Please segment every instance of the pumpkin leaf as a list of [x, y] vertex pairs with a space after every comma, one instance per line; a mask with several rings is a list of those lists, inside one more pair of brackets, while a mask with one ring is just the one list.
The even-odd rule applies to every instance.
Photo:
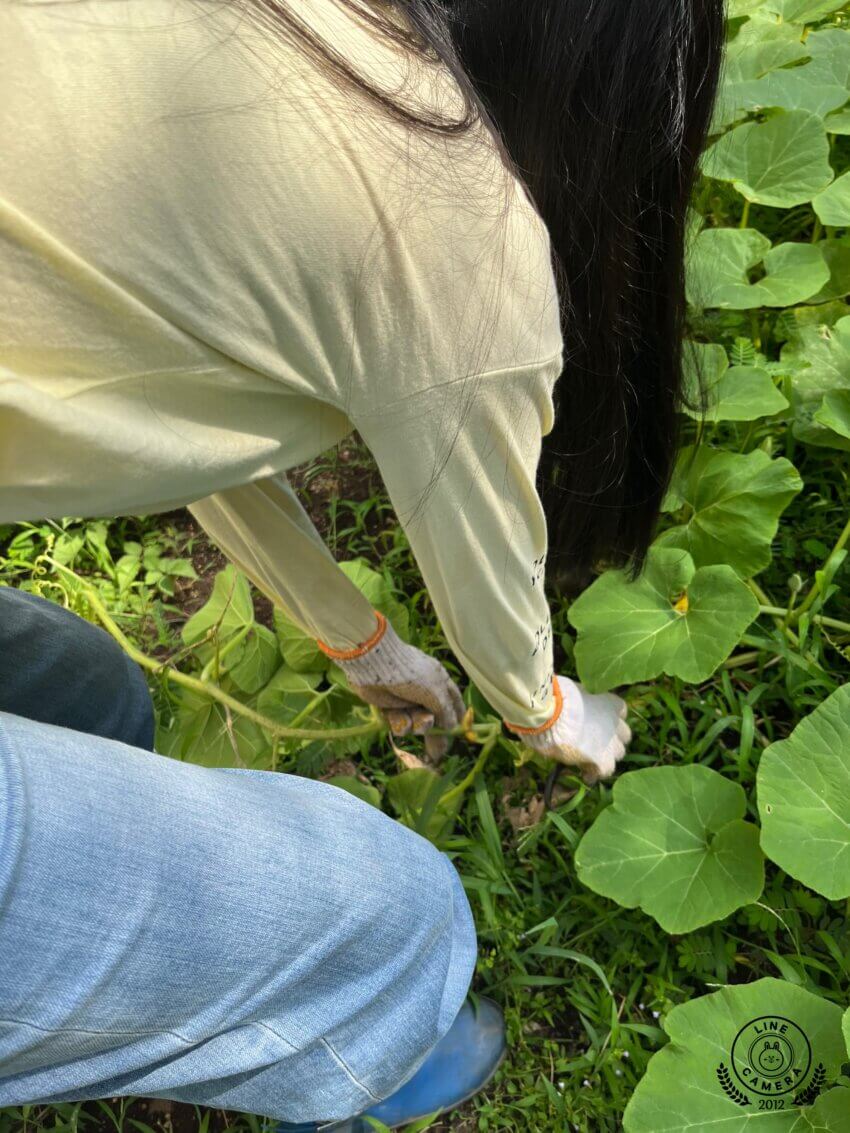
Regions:
[[757, 775], [758, 806], [762, 824], [761, 844], [765, 853], [791, 876], [830, 899], [850, 897], [850, 684], [845, 684], [834, 692], [798, 724], [786, 739], [771, 744], [761, 757]]
[[776, 111], [765, 122], [749, 122], [738, 126], [722, 136], [705, 151], [702, 164], [705, 173], [719, 180], [730, 182], [747, 199], [753, 202], [785, 208], [806, 202], [828, 185], [834, 176], [829, 161], [829, 148], [822, 118], [806, 110]]
[[821, 407], [813, 416], [815, 421], [844, 439], [850, 440], [850, 389], [827, 392]]
[[845, 226], [850, 225], [850, 171], [837, 179], [812, 199], [812, 206], [823, 224], [834, 226]]
[[761, 448], [742, 454], [701, 446], [689, 446], [681, 450], [664, 508], [687, 506], [690, 514], [685, 522], [667, 530], [655, 540], [657, 545], [678, 547], [689, 552], [698, 567], [726, 562], [744, 578], [751, 577], [767, 567], [771, 560], [771, 545], [776, 534], [781, 513], [804, 484], [793, 465], [785, 458], [772, 459]]
[[828, 393], [850, 390], [850, 316], [845, 316], [830, 326], [823, 323], [799, 323], [790, 341], [781, 350], [781, 360], [789, 369], [792, 380], [792, 408], [794, 412], [793, 434], [799, 439], [813, 445], [846, 448], [843, 438], [815, 418]]
[[606, 570], [569, 606], [568, 619], [578, 632], [575, 654], [579, 677], [591, 693], [605, 691], [621, 684], [652, 679], [664, 673], [697, 683], [709, 677], [729, 654], [758, 613], [758, 603], [748, 587], [728, 564], [696, 568], [689, 553], [653, 544], [643, 573], [637, 581], [629, 582], [623, 570]]
[[[624, 1113], [624, 1133], [745, 1133], [755, 1127], [762, 1133], [842, 1133], [846, 1130], [850, 1091], [840, 1087], [817, 1093], [836, 1078], [845, 1056], [841, 1025], [841, 1007], [788, 981], [765, 977], [750, 983], [732, 985], [672, 1008], [663, 1023], [670, 1042], [654, 1054]], [[806, 1090], [814, 1096], [810, 1105]]]
[[255, 625], [244, 642], [235, 661], [231, 662], [230, 657], [224, 659], [230, 677], [241, 691], [250, 694], [256, 693], [268, 683], [280, 664], [280, 656], [275, 635], [263, 625]]
[[[762, 306], [779, 307], [802, 302], [818, 292], [829, 280], [830, 272], [819, 245], [788, 243], [771, 248], [769, 240], [755, 229], [716, 228], [702, 230], [693, 241], [688, 265], [687, 288], [688, 299], [694, 306], [748, 309]], [[765, 275], [756, 282], [750, 282], [748, 272], [763, 263]]]
[[747, 800], [742, 788], [711, 769], [695, 764], [683, 767], [659, 767], [625, 773], [614, 782], [612, 806], [606, 808], [583, 837], [575, 856], [576, 872], [584, 885], [628, 908], [639, 907], [658, 922], [666, 932], [682, 934], [723, 918], [742, 906], [758, 899], [764, 886], [764, 867], [755, 825], [743, 821]]
[[[691, 343], [692, 350], [685, 351], [684, 364], [686, 388], [696, 402], [699, 374], [707, 397], [704, 419], [708, 421], [749, 421], [775, 414], [787, 408], [789, 403], [776, 387], [770, 374], [760, 368], [746, 365], [730, 366], [726, 351], [718, 344]], [[698, 409], [685, 407], [685, 414], [699, 420], [701, 415]]]
[[254, 623], [254, 612], [249, 583], [246, 577], [229, 564], [216, 575], [210, 596], [204, 606], [188, 619], [181, 631], [181, 637], [185, 645], [194, 644], [204, 637], [211, 629], [215, 629], [219, 641], [224, 641], [236, 632]]
[[330, 658], [319, 649], [315, 639], [307, 634], [286, 615], [281, 609], [276, 607], [273, 614], [273, 620], [280, 653], [287, 667], [297, 672], [318, 672], [330, 666]]

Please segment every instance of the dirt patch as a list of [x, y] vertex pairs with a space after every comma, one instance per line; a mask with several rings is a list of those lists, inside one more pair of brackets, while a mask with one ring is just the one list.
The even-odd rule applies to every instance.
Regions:
[[[318, 531], [338, 561], [348, 557], [344, 540], [336, 541], [332, 538], [334, 513], [382, 494], [384, 490], [380, 475], [367, 448], [356, 433], [341, 442], [338, 447], [314, 461], [291, 469], [287, 474], [301, 502]], [[188, 510], [184, 508], [163, 514], [162, 520], [174, 528], [181, 542], [181, 553], [192, 560], [198, 579], [175, 579], [174, 605], [181, 610], [181, 623], [203, 606], [209, 598], [216, 575], [228, 564], [225, 555], [213, 544]], [[366, 534], [375, 537], [398, 522], [388, 508], [370, 510], [365, 519]], [[273, 605], [267, 598], [253, 590], [256, 620], [271, 629]], [[380, 555], [370, 556], [366, 550], [366, 556], [379, 563]]]

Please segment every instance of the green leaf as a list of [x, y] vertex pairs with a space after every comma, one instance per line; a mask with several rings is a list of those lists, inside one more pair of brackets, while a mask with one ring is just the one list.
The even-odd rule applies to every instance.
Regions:
[[648, 553], [646, 569], [636, 582], [627, 581], [624, 571], [607, 570], [570, 605], [568, 619], [578, 632], [575, 656], [579, 676], [590, 692], [605, 691], [621, 684], [652, 679], [664, 673], [692, 682], [700, 682], [712, 674], [738, 642], [744, 631], [758, 614], [758, 603], [749, 589], [727, 564], [696, 568], [689, 553], [653, 545]]
[[273, 615], [273, 621], [281, 655], [288, 668], [297, 672], [317, 672], [329, 667], [330, 659], [319, 649], [315, 640], [289, 619], [281, 609], [275, 608]]
[[[731, 86], [743, 81], [756, 80], [772, 71], [798, 62], [809, 57], [809, 47], [801, 41], [801, 30], [759, 15], [742, 25], [737, 34], [726, 46], [724, 70], [725, 82]], [[751, 11], [760, 5], [752, 4], [748, 7]]]
[[381, 795], [376, 787], [352, 776], [338, 775], [325, 780], [330, 784], [338, 787], [359, 798], [363, 801], [379, 809], [381, 804]]
[[340, 568], [361, 591], [373, 606], [387, 617], [398, 635], [404, 641], [409, 642], [409, 613], [407, 607], [396, 599], [391, 583], [383, 576], [370, 567], [363, 558], [340, 562]]
[[833, 113], [827, 116], [824, 121], [825, 127], [828, 133], [844, 135], [850, 134], [850, 107]]
[[670, 933], [688, 932], [724, 917], [759, 898], [764, 885], [764, 866], [758, 843], [758, 828], [742, 820], [747, 808], [743, 788], [700, 764], [682, 767], [658, 767], [624, 773], [614, 782], [612, 806], [604, 810], [581, 840], [575, 856], [576, 873], [584, 885], [628, 908], [639, 907]]
[[843, 106], [847, 101], [848, 93], [846, 88], [834, 81], [828, 69], [818, 66], [813, 62], [798, 67], [773, 71], [759, 79], [749, 80], [735, 84], [730, 90], [727, 96], [728, 103], [736, 109], [751, 112], [767, 108], [778, 108], [789, 111], [804, 110], [822, 117], [830, 112]]
[[209, 767], [246, 767], [267, 770], [271, 759], [271, 744], [269, 739], [257, 725], [243, 716], [233, 713], [229, 715], [220, 704], [185, 689], [181, 693], [180, 706], [169, 728], [160, 728], [157, 735], [156, 749], [164, 755]]
[[824, 324], [800, 324], [791, 341], [784, 346], [781, 352], [781, 362], [789, 368], [792, 379], [792, 406], [795, 416], [793, 431], [797, 438], [810, 444], [846, 448], [845, 442], [834, 432], [815, 419], [815, 414], [820, 409], [827, 394], [850, 389], [850, 316], [844, 316], [831, 327]]
[[761, 757], [757, 775], [758, 806], [763, 828], [761, 842], [764, 852], [791, 876], [830, 899], [850, 897], [850, 683], [839, 688], [796, 726], [788, 738], [771, 744]]
[[417, 768], [405, 771], [388, 779], [385, 785], [387, 795], [401, 822], [415, 830], [432, 841], [436, 841], [452, 827], [462, 801], [462, 796], [456, 796], [454, 800], [446, 805], [440, 804], [440, 797], [449, 786], [437, 773], [427, 768]]
[[268, 683], [281, 663], [276, 636], [266, 626], [256, 625], [247, 638], [233, 663], [229, 656], [225, 658], [230, 678], [242, 692], [250, 694], [256, 693]]
[[237, 571], [232, 565], [228, 565], [216, 575], [209, 599], [184, 625], [181, 631], [182, 640], [187, 646], [196, 643], [216, 626], [218, 641], [223, 641], [239, 630], [253, 623], [254, 615], [249, 583], [246, 577]]
[[[320, 672], [295, 672], [282, 665], [259, 694], [257, 701], [258, 711], [281, 724], [287, 724], [306, 707], [315, 696], [317, 688], [324, 675]], [[300, 726], [313, 727], [327, 721], [329, 713], [327, 702], [323, 700]]]
[[[671, 1042], [654, 1054], [624, 1113], [624, 1133], [747, 1133], [751, 1128], [763, 1133], [846, 1133], [850, 1091], [839, 1087], [820, 1094], [813, 1105], [800, 1109], [794, 1100], [823, 1074], [826, 1084], [834, 1080], [845, 1057], [841, 1028], [841, 1007], [787, 981], [765, 977], [751, 983], [732, 985], [672, 1008], [663, 1023]], [[777, 1072], [764, 1076], [762, 1065], [768, 1066], [777, 1040], [784, 1059]], [[766, 1100], [783, 1103], [783, 1109], [759, 1108]], [[733, 1100], [732, 1091], [737, 1091], [740, 1101]], [[729, 1082], [728, 1094], [721, 1082]]]
[[825, 189], [813, 198], [812, 206], [823, 224], [837, 227], [850, 225], [850, 171], [835, 180]]
[[[698, 375], [701, 374], [708, 402], [705, 414], [706, 421], [749, 421], [774, 414], [788, 408], [788, 402], [776, 387], [770, 374], [756, 367], [744, 365], [730, 367], [725, 350], [717, 344], [688, 343], [690, 348], [684, 354], [685, 386], [696, 403]], [[700, 419], [701, 415], [698, 410], [685, 407], [684, 412], [695, 419]]]
[[705, 173], [722, 181], [728, 181], [750, 201], [785, 208], [808, 201], [832, 180], [833, 174], [829, 161], [829, 147], [822, 119], [818, 115], [802, 110], [777, 112], [765, 121], [741, 124], [720, 138], [704, 152], [703, 165]]
[[[687, 290], [689, 302], [696, 306], [747, 309], [764, 306], [781, 307], [804, 301], [821, 289], [829, 280], [830, 273], [819, 244], [785, 243], [771, 248], [769, 240], [755, 229], [716, 228], [703, 230], [694, 240], [688, 264]], [[765, 276], [753, 284], [747, 274], [760, 263], [764, 265]]]
[[677, 547], [689, 552], [698, 567], [725, 562], [746, 579], [767, 567], [771, 560], [771, 545], [776, 534], [781, 513], [804, 484], [793, 465], [785, 458], [772, 459], [761, 448], [742, 454], [701, 446], [688, 446], [680, 452], [664, 510], [686, 506], [691, 510], [687, 521], [664, 532], [656, 541], [656, 545]]
[[844, 237], [819, 241], [819, 246], [830, 273], [830, 278], [821, 290], [809, 298], [806, 302], [813, 304], [825, 303], [838, 298], [842, 298], [850, 294], [850, 237]]
[[821, 407], [814, 415], [814, 420], [841, 437], [850, 440], [850, 390], [840, 390], [827, 393]]
[[821, 19], [845, 7], [847, 0], [772, 0], [767, 6], [787, 23], [807, 24]]

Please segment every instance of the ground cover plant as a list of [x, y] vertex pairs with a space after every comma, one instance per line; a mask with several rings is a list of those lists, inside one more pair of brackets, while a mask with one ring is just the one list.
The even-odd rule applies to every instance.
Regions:
[[[628, 700], [635, 737], [618, 778], [592, 790], [565, 772], [553, 786], [549, 764], [512, 740], [454, 662], [368, 454], [355, 436], [293, 477], [299, 492], [344, 568], [405, 639], [438, 656], [465, 687], [470, 716], [444, 764], [432, 769], [415, 739], [390, 741], [380, 719], [352, 696], [339, 669], [220, 558], [184, 512], [149, 518], [24, 524], [1, 531], [0, 582], [40, 592], [108, 628], [147, 670], [158, 713], [157, 749], [166, 757], [217, 765], [269, 768], [329, 779], [433, 839], [458, 865], [475, 912], [481, 952], [473, 988], [499, 999], [507, 1014], [511, 1055], [488, 1091], [461, 1111], [427, 1126], [435, 1130], [717, 1131], [735, 1133], [756, 1119], [765, 1130], [850, 1130], [850, 930], [850, 593], [847, 561], [850, 519], [850, 13], [830, 0], [730, 0], [725, 80], [693, 205], [688, 278], [690, 373], [703, 372], [710, 398], [704, 424], [691, 420], [645, 575], [635, 583], [611, 570], [573, 599], [550, 586], [557, 667], [596, 691], [617, 688]], [[263, 1119], [133, 1098], [0, 1112], [0, 1130], [262, 1130]], [[735, 1045], [743, 1043], [770, 1083], [780, 1071], [795, 1077], [793, 1090], [758, 1092]], [[770, 1019], [775, 1035], [745, 1029]]]

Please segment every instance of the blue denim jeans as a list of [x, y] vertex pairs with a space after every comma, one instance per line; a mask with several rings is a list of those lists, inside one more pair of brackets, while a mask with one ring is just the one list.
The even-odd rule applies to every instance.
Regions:
[[[108, 638], [100, 661], [81, 643], [91, 628], [64, 610], [61, 630], [52, 611], [44, 647], [57, 649], [65, 664], [54, 665], [35, 649], [34, 681], [41, 686], [35, 707], [66, 704], [69, 721], [85, 719], [89, 732], [66, 726], [49, 710], [50, 723], [14, 712], [6, 699], [0, 717], [0, 1106], [136, 1094], [254, 1112], [290, 1122], [343, 1119], [390, 1095], [412, 1075], [449, 1027], [465, 998], [476, 960], [476, 939], [468, 902], [451, 861], [422, 838], [351, 795], [327, 784], [281, 773], [202, 767], [159, 756], [114, 736], [113, 721], [120, 717], [136, 739], [152, 712], [134, 673], [119, 669]], [[0, 683], [10, 669], [6, 640], [14, 606], [0, 589]], [[73, 652], [76, 639], [86, 659], [82, 672]]]

